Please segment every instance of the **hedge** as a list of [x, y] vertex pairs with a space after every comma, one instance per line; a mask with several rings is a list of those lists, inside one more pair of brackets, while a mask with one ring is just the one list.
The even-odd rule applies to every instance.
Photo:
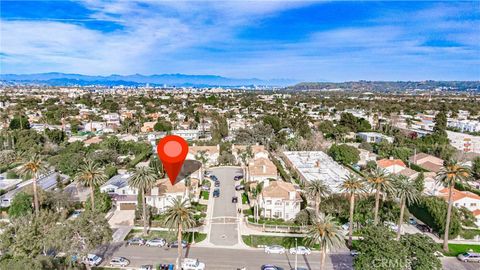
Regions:
[[478, 189], [473, 188], [469, 186], [465, 185], [462, 183], [456, 182], [455, 185], [455, 189], [462, 191], [468, 191], [476, 194], [480, 196], [480, 190]]

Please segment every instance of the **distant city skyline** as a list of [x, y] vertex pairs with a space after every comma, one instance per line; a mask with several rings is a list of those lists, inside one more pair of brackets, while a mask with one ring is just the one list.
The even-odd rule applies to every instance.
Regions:
[[480, 80], [480, 2], [375, 2], [259, 1], [255, 2], [235, 1], [191, 1], [187, 2], [167, 1], [88, 1], [2, 1], [0, 25], [0, 72], [20, 74], [58, 72], [93, 75], [128, 74], [207, 74], [235, 78], [290, 79], [301, 81], [411, 80]]

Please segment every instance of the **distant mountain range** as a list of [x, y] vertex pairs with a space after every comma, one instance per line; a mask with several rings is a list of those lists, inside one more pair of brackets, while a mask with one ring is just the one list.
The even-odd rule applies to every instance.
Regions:
[[235, 78], [230, 78], [213, 75], [197, 75], [175, 74], [143, 75], [140, 74], [128, 75], [91, 76], [78, 74], [70, 74], [53, 72], [51, 73], [27, 74], [0, 74], [0, 82], [3, 84], [36, 84], [54, 86], [86, 86], [90, 85], [105, 86], [144, 86], [148, 84], [151, 86], [159, 86], [196, 87], [209, 87], [220, 86], [231, 87], [250, 86], [254, 85], [261, 86], [286, 86], [298, 83], [298, 81], [287, 79], [278, 79], [266, 80], [254, 78], [247, 79]]

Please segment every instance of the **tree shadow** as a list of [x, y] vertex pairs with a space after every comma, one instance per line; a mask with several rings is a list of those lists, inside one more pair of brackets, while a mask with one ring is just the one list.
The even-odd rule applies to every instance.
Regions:
[[194, 160], [185, 160], [185, 161], [179, 174], [176, 179], [175, 184], [180, 181], [191, 175], [193, 173], [197, 171], [201, 168], [202, 164], [201, 162]]

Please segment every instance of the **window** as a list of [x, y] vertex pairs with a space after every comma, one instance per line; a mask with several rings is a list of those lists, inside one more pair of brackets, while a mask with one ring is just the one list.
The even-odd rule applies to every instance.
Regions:
[[281, 217], [282, 213], [279, 211], [275, 211], [274, 213], [274, 217], [277, 218]]
[[471, 203], [470, 206], [476, 206], [476, 203]]
[[271, 204], [271, 200], [266, 200], [266, 205], [270, 205]]
[[126, 194], [125, 190], [122, 190], [122, 194], [125, 195]]
[[275, 201], [275, 206], [281, 206], [282, 205], [282, 201]]

